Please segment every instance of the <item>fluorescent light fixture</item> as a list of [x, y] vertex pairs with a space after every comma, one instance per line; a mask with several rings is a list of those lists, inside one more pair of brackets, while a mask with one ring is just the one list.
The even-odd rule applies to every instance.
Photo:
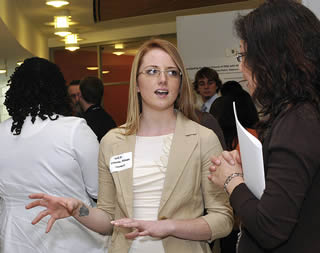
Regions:
[[119, 44], [115, 44], [114, 48], [117, 49], [123, 49], [124, 47], [125, 46], [121, 43], [117, 43]]
[[88, 67], [85, 69], [92, 70], [98, 70], [98, 67]]
[[122, 55], [126, 52], [120, 51], [116, 51], [112, 53], [116, 55], [118, 56]]
[[0, 74], [5, 74], [7, 71], [4, 69], [0, 69]]
[[68, 1], [54, 0], [49, 0], [51, 1], [46, 1], [46, 4], [57, 8], [64, 6], [69, 4], [69, 3]]

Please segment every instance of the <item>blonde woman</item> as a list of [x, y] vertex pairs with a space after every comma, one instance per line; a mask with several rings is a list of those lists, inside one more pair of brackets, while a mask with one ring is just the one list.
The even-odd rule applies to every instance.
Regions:
[[142, 46], [136, 56], [132, 67], [127, 121], [124, 126], [110, 131], [101, 141], [99, 160], [99, 191], [97, 208], [92, 208], [75, 199], [50, 196], [43, 194], [33, 194], [29, 197], [36, 200], [26, 207], [42, 206], [46, 208], [33, 220], [34, 225], [47, 215], [52, 216], [46, 229], [49, 232], [55, 220], [71, 216], [75, 217], [79, 222], [91, 229], [102, 234], [112, 234], [112, 244], [109, 252], [173, 252], [211, 252], [207, 242], [227, 235], [232, 229], [233, 217], [226, 193], [208, 180], [211, 155], [220, 155], [222, 150], [219, 140], [212, 131], [198, 124], [194, 109], [194, 99], [191, 86], [188, 81], [187, 74], [176, 48], [167, 41], [155, 39], [147, 42]]

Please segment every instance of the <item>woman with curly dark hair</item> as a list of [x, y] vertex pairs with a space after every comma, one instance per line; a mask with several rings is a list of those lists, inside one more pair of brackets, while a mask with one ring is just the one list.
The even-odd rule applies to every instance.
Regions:
[[6, 94], [5, 104], [11, 118], [0, 124], [0, 219], [0, 252], [104, 252], [104, 237], [77, 225], [74, 219], [64, 219], [55, 229], [55, 233], [44, 235], [45, 223], [40, 223], [35, 227], [31, 225], [32, 217], [41, 209], [28, 211], [24, 208], [30, 192], [45, 192], [57, 195], [72, 196], [80, 198], [92, 207], [92, 198], [97, 198], [98, 172], [97, 166], [98, 152], [98, 142], [96, 137], [83, 119], [72, 117], [65, 117], [71, 113], [70, 103], [64, 78], [58, 67], [53, 63], [41, 58], [34, 57], [25, 60], [23, 64], [16, 68], [8, 83], [9, 88]]
[[222, 156], [212, 159], [214, 164], [211, 168], [211, 180], [218, 185], [223, 186], [230, 196], [230, 200], [236, 214], [240, 217], [242, 224], [242, 234], [237, 252], [308, 253], [320, 252], [319, 238], [320, 234], [320, 204], [319, 200], [320, 184], [320, 130], [320, 22], [310, 10], [296, 1], [290, 0], [268, 0], [258, 8], [244, 17], [239, 17], [234, 25], [240, 40], [241, 48], [238, 57], [240, 68], [248, 82], [248, 87], [254, 98], [260, 105], [263, 119], [258, 126], [260, 138], [263, 142], [263, 151], [266, 180], [266, 187], [260, 199], [256, 198], [246, 185], [242, 176], [242, 167], [238, 152], [223, 152]]

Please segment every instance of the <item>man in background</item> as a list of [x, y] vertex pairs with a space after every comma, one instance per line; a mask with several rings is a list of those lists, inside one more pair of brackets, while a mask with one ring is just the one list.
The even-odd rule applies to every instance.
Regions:
[[111, 129], [116, 127], [115, 123], [111, 116], [100, 106], [104, 91], [104, 87], [102, 82], [99, 78], [95, 77], [87, 77], [80, 81], [80, 95], [79, 102], [81, 107], [83, 111], [83, 116], [89, 126], [97, 136], [99, 143], [103, 136]]
[[71, 99], [72, 113], [73, 116], [82, 117], [83, 112], [79, 102], [80, 98], [80, 80], [75, 80], [71, 81], [68, 87], [68, 92]]
[[222, 83], [217, 72], [213, 69], [207, 67], [203, 67], [196, 73], [194, 83], [193, 83], [195, 91], [200, 95], [202, 99], [202, 104], [203, 102], [201, 109], [202, 112], [209, 112], [212, 104], [218, 96], [218, 92], [222, 85]]

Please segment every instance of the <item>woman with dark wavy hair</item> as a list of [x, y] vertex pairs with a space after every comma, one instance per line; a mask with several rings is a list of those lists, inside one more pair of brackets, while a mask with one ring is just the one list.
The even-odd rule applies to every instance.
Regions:
[[31, 225], [32, 217], [44, 208], [28, 211], [24, 208], [30, 192], [45, 192], [55, 195], [73, 196], [81, 199], [92, 207], [92, 198], [97, 198], [98, 184], [98, 171], [97, 167], [98, 151], [98, 141], [92, 130], [88, 127], [83, 119], [72, 117], [65, 117], [71, 113], [70, 103], [64, 78], [58, 67], [53, 63], [41, 58], [34, 57], [25, 60], [23, 64], [16, 68], [8, 83], [9, 87], [4, 103], [11, 117], [0, 124], [0, 198], [0, 252], [104, 252], [104, 237], [78, 225], [74, 219], [65, 219], [56, 226], [53, 233], [45, 234], [45, 223], [40, 223], [35, 227]]
[[266, 180], [266, 186], [261, 199], [256, 198], [244, 182], [241, 163], [238, 152], [224, 152], [221, 156], [212, 158], [214, 164], [211, 168], [211, 180], [225, 189], [229, 193], [232, 206], [242, 222], [242, 234], [238, 248], [238, 252], [307, 253], [320, 252], [319, 238], [320, 234], [320, 204], [319, 200], [320, 184], [320, 151], [319, 147], [320, 135], [320, 22], [310, 10], [298, 2], [291, 0], [269, 0], [252, 12], [245, 16], [237, 19], [235, 26], [241, 45], [239, 57], [240, 63], [240, 69], [248, 83], [248, 87], [254, 98], [260, 105], [263, 118], [259, 125], [260, 138], [263, 142], [263, 151]]

